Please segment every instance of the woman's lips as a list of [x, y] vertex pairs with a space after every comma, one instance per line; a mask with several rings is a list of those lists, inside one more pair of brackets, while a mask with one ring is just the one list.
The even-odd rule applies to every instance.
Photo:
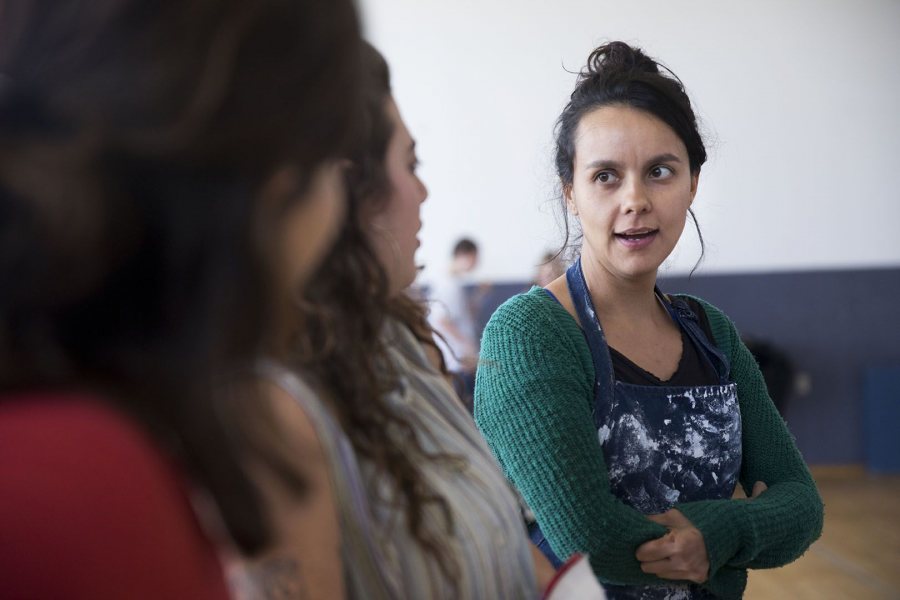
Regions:
[[627, 248], [637, 250], [642, 249], [650, 245], [658, 235], [659, 229], [644, 229], [634, 229], [619, 233], [614, 234], [617, 240]]

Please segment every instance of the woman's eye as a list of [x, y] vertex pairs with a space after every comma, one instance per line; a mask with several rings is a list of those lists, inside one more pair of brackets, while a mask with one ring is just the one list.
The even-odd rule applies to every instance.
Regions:
[[595, 175], [594, 180], [601, 183], [611, 183], [616, 181], [617, 179], [615, 174], [609, 171], [602, 171]]
[[658, 179], [665, 178], [672, 176], [675, 172], [670, 168], [663, 165], [658, 165], [652, 168], [651, 168], [649, 173], [650, 177]]

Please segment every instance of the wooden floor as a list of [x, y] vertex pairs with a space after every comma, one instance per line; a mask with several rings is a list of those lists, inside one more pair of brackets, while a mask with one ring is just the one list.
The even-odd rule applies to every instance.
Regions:
[[825, 523], [822, 537], [799, 560], [784, 568], [771, 570], [751, 570], [745, 600], [787, 599], [810, 600], [833, 599], [900, 599], [900, 476], [869, 476], [861, 469], [850, 467], [812, 469], [825, 504]]

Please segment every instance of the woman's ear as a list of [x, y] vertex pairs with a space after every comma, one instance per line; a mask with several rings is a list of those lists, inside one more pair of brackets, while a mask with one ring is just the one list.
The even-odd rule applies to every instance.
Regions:
[[570, 184], [563, 184], [563, 193], [566, 204], [567, 209], [570, 214], [577, 216], [578, 214], [577, 204], [576, 204], [573, 193], [573, 186]]
[[698, 170], [696, 173], [692, 173], [691, 178], [691, 186], [690, 190], [691, 198], [691, 204], [692, 204], [696, 195], [698, 187], [699, 181], [699, 177], [700, 173]]

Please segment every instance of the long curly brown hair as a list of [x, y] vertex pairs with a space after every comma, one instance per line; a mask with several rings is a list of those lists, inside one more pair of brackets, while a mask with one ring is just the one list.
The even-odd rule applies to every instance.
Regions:
[[438, 506], [444, 514], [448, 532], [454, 527], [446, 500], [428, 487], [419, 464], [450, 458], [426, 452], [418, 441], [414, 425], [393, 410], [385, 397], [398, 388], [399, 376], [390, 362], [382, 335], [386, 322], [393, 319], [407, 326], [421, 343], [437, 351], [424, 306], [405, 294], [391, 296], [387, 274], [369, 241], [364, 215], [386, 204], [391, 191], [385, 168], [385, 156], [393, 130], [385, 109], [391, 93], [388, 65], [373, 46], [364, 44], [363, 59], [365, 106], [364, 131], [346, 174], [348, 209], [346, 222], [332, 251], [299, 302], [301, 330], [293, 346], [293, 365], [317, 386], [331, 406], [357, 453], [393, 482], [411, 534], [432, 555], [452, 582], [455, 567], [439, 537], [423, 528], [425, 507], [430, 504]]

